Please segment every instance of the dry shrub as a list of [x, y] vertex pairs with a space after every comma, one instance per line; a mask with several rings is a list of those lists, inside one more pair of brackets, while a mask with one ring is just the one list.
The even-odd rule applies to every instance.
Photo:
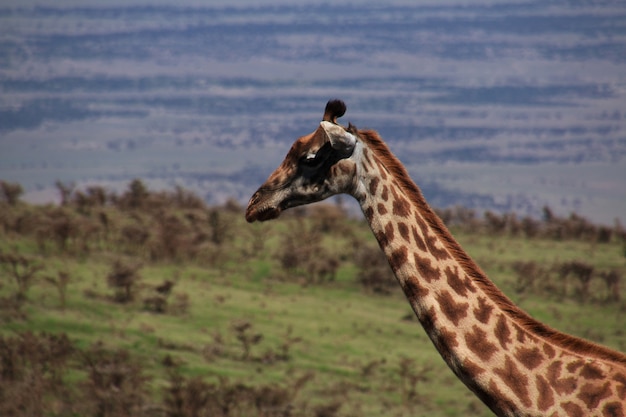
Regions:
[[310, 373], [296, 379], [283, 386], [276, 384], [269, 384], [255, 387], [240, 383], [233, 383], [221, 376], [216, 383], [209, 383], [198, 377], [188, 378], [183, 377], [176, 369], [171, 369], [168, 384], [165, 390], [165, 398], [164, 402], [167, 417], [229, 417], [262, 416], [288, 417], [294, 415], [303, 415], [299, 413], [293, 414], [295, 407], [294, 402], [299, 391], [311, 378]]
[[584, 302], [590, 300], [590, 285], [593, 274], [594, 268], [592, 265], [577, 261], [573, 261], [571, 262], [566, 262], [560, 265], [559, 270], [559, 274], [560, 278], [564, 283], [567, 282], [569, 276], [574, 276], [578, 281], [578, 285], [574, 292], [579, 301]]
[[36, 279], [37, 273], [43, 269], [43, 265], [33, 258], [16, 253], [4, 253], [0, 252], [0, 265], [13, 279], [17, 287], [14, 298], [18, 304], [26, 300], [28, 291]]
[[52, 276], [48, 276], [44, 277], [45, 280], [56, 288], [59, 296], [60, 306], [63, 311], [66, 306], [66, 302], [67, 288], [71, 278], [70, 274], [66, 271], [58, 271], [56, 277]]
[[0, 415], [7, 416], [32, 416], [43, 415], [54, 409], [60, 412], [72, 401], [67, 401], [70, 393], [63, 381], [63, 375], [66, 370], [67, 363], [75, 349], [65, 334], [55, 335], [44, 333], [37, 335], [30, 332], [26, 332], [13, 337], [0, 337]]
[[334, 281], [341, 262], [340, 255], [326, 248], [323, 241], [324, 235], [317, 223], [306, 220], [300, 217], [293, 217], [287, 232], [281, 235], [281, 241], [274, 256], [279, 262], [284, 274], [290, 278], [301, 277], [303, 285], [318, 284]]
[[258, 344], [262, 341], [263, 337], [262, 333], [257, 333], [252, 330], [253, 326], [250, 322], [246, 321], [240, 321], [232, 324], [232, 328], [236, 336], [237, 340], [241, 343], [243, 352], [242, 353], [241, 360], [246, 361], [251, 359], [251, 347]]
[[2, 180], [0, 180], [0, 198], [4, 201], [11, 206], [17, 205], [19, 198], [22, 194], [23, 190], [22, 186], [18, 183], [13, 183]]
[[[578, 261], [569, 261], [555, 264], [549, 268], [542, 267], [534, 261], [518, 261], [511, 264], [516, 276], [515, 288], [518, 293], [522, 293], [554, 296], [560, 299], [571, 297], [581, 302], [600, 301], [619, 302], [621, 298], [620, 290], [621, 274], [617, 269], [595, 272], [593, 265]], [[605, 291], [603, 291], [599, 280], [604, 283]]]
[[622, 277], [621, 273], [618, 270], [614, 269], [613, 270], [600, 272], [599, 275], [602, 280], [605, 284], [607, 290], [606, 301], [615, 302], [619, 302], [621, 299], [621, 292], [620, 292]]
[[289, 361], [291, 358], [291, 350], [294, 345], [301, 342], [302, 338], [292, 335], [293, 330], [292, 326], [288, 326], [281, 342], [277, 349], [268, 349], [264, 354], [261, 359], [262, 362], [266, 364], [273, 364], [280, 361]]
[[327, 234], [344, 235], [351, 232], [350, 228], [346, 226], [347, 216], [345, 211], [339, 204], [333, 205], [326, 203], [320, 203], [309, 206], [308, 211], [308, 218], [313, 222], [313, 227], [321, 233]]
[[435, 209], [435, 212], [448, 227], [455, 227], [470, 232], [476, 232], [480, 226], [480, 221], [476, 216], [475, 210], [460, 206], [455, 206], [442, 209]]
[[109, 286], [114, 289], [113, 300], [120, 303], [127, 303], [133, 301], [138, 284], [141, 278], [138, 272], [141, 267], [141, 264], [134, 264], [118, 259], [111, 265], [111, 270], [107, 276], [107, 282]]
[[368, 246], [362, 246], [355, 252], [355, 263], [358, 267], [358, 271], [356, 277], [358, 283], [364, 287], [367, 291], [379, 294], [390, 294], [392, 290], [397, 288], [397, 282], [383, 252], [378, 247]]
[[128, 351], [121, 349], [111, 351], [104, 348], [103, 344], [96, 344], [82, 354], [83, 364], [87, 371], [87, 380], [83, 384], [81, 407], [80, 411], [86, 415], [90, 415], [102, 417], [127, 417], [139, 415], [144, 404], [146, 393], [145, 383], [147, 379], [142, 372], [142, 366], [131, 357]]
[[410, 409], [422, 399], [418, 391], [418, 384], [421, 383], [428, 382], [430, 378], [429, 374], [432, 369], [432, 366], [427, 364], [425, 365], [417, 366], [414, 360], [407, 357], [401, 357], [399, 363], [398, 372], [401, 382], [401, 388], [403, 404]]
[[161, 212], [153, 218], [156, 220], [156, 231], [150, 244], [150, 256], [153, 261], [168, 259], [169, 260], [175, 260], [184, 257], [184, 254], [189, 251], [189, 244], [190, 234], [184, 222], [177, 216], [173, 213], [167, 212]]
[[[167, 313], [176, 314], [186, 314], [188, 307], [188, 294], [173, 294], [172, 291], [176, 283], [174, 281], [164, 280], [162, 283], [153, 288], [153, 294], [143, 299], [143, 301], [145, 310], [155, 313], [163, 314]], [[174, 302], [169, 301], [173, 295], [174, 299]]]
[[516, 281], [515, 290], [519, 293], [535, 293], [539, 288], [537, 284], [537, 279], [542, 280], [545, 276], [545, 272], [535, 261], [517, 261], [512, 264], [513, 269], [516, 274]]

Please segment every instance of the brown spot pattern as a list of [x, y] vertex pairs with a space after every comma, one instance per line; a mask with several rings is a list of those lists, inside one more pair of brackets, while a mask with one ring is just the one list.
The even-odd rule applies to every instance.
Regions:
[[602, 414], [603, 417], [626, 417], [624, 413], [623, 405], [618, 402], [610, 402], [612, 403], [608, 403], [603, 407]]
[[369, 149], [365, 147], [363, 149], [363, 155], [368, 166], [369, 165], [371, 168], [372, 164], [372, 163], [369, 156]]
[[420, 235], [419, 235], [415, 226], [412, 226], [412, 231], [416, 246], [417, 246], [421, 251], [426, 252], [427, 249], [425, 244], [423, 240]]
[[518, 369], [514, 362], [507, 356], [505, 361], [504, 368], [496, 368], [494, 371], [511, 390], [522, 403], [526, 407], [530, 407], [532, 404], [529, 393], [527, 384], [529, 383], [526, 375]]
[[370, 207], [372, 206], [368, 207], [364, 210], [364, 214], [368, 222], [371, 223], [373, 218], [374, 211], [372, 207]]
[[486, 297], [478, 297], [478, 307], [474, 308], [473, 311], [475, 317], [480, 323], [486, 324], [489, 320], [494, 307], [488, 303]]
[[568, 402], [561, 404], [561, 406], [567, 414], [568, 417], [585, 417], [585, 415], [581, 407], [576, 404], [572, 402]]
[[381, 199], [386, 202], [388, 201], [389, 194], [388, 193], [388, 187], [385, 185], [383, 185], [381, 196]]
[[377, 208], [378, 213], [381, 215], [385, 215], [387, 212], [387, 210], [384, 204], [382, 203], [378, 203]]
[[373, 195], [376, 195], [377, 188], [379, 183], [379, 179], [376, 177], [370, 181], [369, 186], [370, 193]]
[[400, 269], [404, 263], [406, 263], [408, 257], [407, 253], [407, 249], [404, 245], [397, 250], [393, 251], [389, 258], [390, 265], [394, 272]]
[[385, 180], [387, 179], [387, 170], [380, 160], [376, 159], [376, 162], [378, 166], [378, 170], [382, 179]]
[[507, 344], [512, 342], [511, 337], [511, 332], [508, 325], [504, 314], [500, 314], [494, 330], [496, 338], [497, 338], [502, 348], [505, 349], [507, 348]]
[[485, 370], [485, 369], [469, 359], [465, 359], [462, 365], [465, 374], [471, 378], [474, 379], [480, 374], [486, 371]]
[[600, 379], [604, 379], [605, 376], [601, 369], [593, 365], [593, 364], [588, 363], [583, 366], [580, 375], [583, 377], [587, 379], [597, 380]]
[[404, 292], [408, 300], [416, 300], [424, 297], [430, 293], [428, 289], [420, 285], [417, 277], [412, 277], [406, 280], [405, 280], [402, 286]]
[[437, 300], [440, 306], [442, 311], [447, 318], [457, 327], [460, 321], [460, 320], [466, 317], [469, 304], [465, 302], [456, 302], [453, 296], [449, 292], [444, 290], [437, 295]]
[[408, 227], [405, 222], [399, 222], [398, 225], [398, 230], [400, 234], [405, 241], [410, 242], [409, 228]]
[[416, 266], [421, 276], [429, 283], [438, 280], [440, 277], [440, 270], [436, 265], [431, 267], [431, 260], [428, 258], [422, 258], [416, 253], [414, 256]]
[[488, 394], [487, 400], [483, 399], [484, 402], [492, 409], [496, 408], [503, 411], [503, 415], [512, 414], [512, 411], [517, 408], [509, 398], [499, 389], [499, 385], [492, 379], [490, 381], [489, 388], [493, 395]]
[[407, 218], [409, 216], [410, 212], [410, 205], [406, 199], [401, 199], [399, 200], [395, 200], [393, 203], [393, 214], [399, 216], [403, 218]]
[[465, 333], [465, 340], [469, 349], [478, 356], [481, 360], [488, 361], [497, 350], [496, 345], [488, 341], [487, 334], [482, 330], [478, 326], [474, 325], [471, 332]]
[[585, 384], [580, 390], [578, 397], [587, 407], [590, 411], [597, 408], [601, 401], [611, 395], [610, 382], [607, 381], [604, 385], [592, 384]]
[[562, 361], [556, 361], [549, 365], [547, 372], [547, 377], [550, 384], [555, 390], [560, 395], [572, 393], [576, 388], [577, 384], [575, 378], [569, 377], [561, 378], [561, 372], [563, 364]]
[[533, 336], [527, 331], [516, 323], [513, 323], [513, 326], [516, 331], [516, 338], [519, 343], [537, 343], [537, 338]]
[[390, 243], [385, 232], [381, 231], [378, 231], [374, 233], [376, 238], [379, 243], [379, 244], [382, 249], [386, 248], [389, 244]]
[[619, 383], [616, 386], [616, 391], [620, 399], [625, 400], [626, 400], [626, 376], [622, 375], [616, 375], [612, 378], [614, 382], [615, 381]]
[[577, 360], [569, 363], [566, 367], [567, 371], [571, 373], [575, 373], [579, 368], [581, 368], [584, 364], [583, 360]]
[[555, 357], [556, 353], [555, 349], [550, 345], [546, 343], [543, 346], [543, 350], [544, 352], [550, 359]]
[[545, 359], [538, 347], [529, 348], [521, 346], [516, 350], [515, 356], [523, 366], [530, 370], [534, 369], [542, 363]]
[[387, 240], [390, 244], [394, 239], [394, 225], [392, 222], [388, 222], [385, 227], [384, 232], [387, 238]]
[[475, 290], [473, 287], [472, 281], [465, 275], [463, 280], [458, 272], [458, 268], [454, 267], [454, 271], [451, 267], [447, 267], [444, 271], [447, 278], [448, 285], [458, 294], [465, 297], [468, 291], [474, 292]]
[[456, 339], [456, 334], [452, 331], [447, 330], [444, 328], [440, 328], [436, 337], [436, 341], [438, 349], [442, 357], [447, 361], [452, 357], [452, 349], [458, 346], [458, 342]]
[[423, 238], [425, 242], [429, 252], [438, 260], [450, 259], [450, 256], [445, 248], [441, 249], [436, 246], [437, 238], [436, 236], [430, 236], [428, 233], [429, 230], [426, 224], [419, 215], [415, 215], [415, 219], [421, 230]]
[[537, 401], [537, 406], [541, 411], [545, 411], [549, 408], [554, 405], [554, 396], [553, 391], [548, 382], [543, 376], [537, 374], [536, 379], [536, 384], [537, 390], [539, 394]]
[[342, 163], [340, 162], [333, 166], [333, 174], [338, 176], [340, 174], [346, 175], [352, 173], [352, 165], [351, 165], [347, 163]]
[[432, 335], [434, 334], [435, 326], [434, 322], [436, 319], [437, 315], [433, 306], [428, 311], [420, 320], [420, 321], [426, 332], [431, 338], [432, 340]]
[[407, 199], [398, 193], [395, 188], [392, 188], [393, 198], [394, 198], [393, 205], [393, 214], [404, 218], [408, 217], [411, 211], [410, 208], [410, 204]]

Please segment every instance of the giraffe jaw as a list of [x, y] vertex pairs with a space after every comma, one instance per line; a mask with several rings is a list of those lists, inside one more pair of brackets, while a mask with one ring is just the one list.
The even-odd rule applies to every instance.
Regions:
[[247, 221], [251, 223], [257, 221], [262, 222], [275, 219], [279, 217], [281, 210], [277, 207], [269, 207], [258, 210], [253, 210], [247, 209], [245, 216]]

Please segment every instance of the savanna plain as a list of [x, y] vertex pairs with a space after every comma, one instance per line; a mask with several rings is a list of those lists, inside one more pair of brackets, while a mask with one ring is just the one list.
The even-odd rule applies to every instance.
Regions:
[[[125, 191], [116, 194], [97, 186], [83, 190], [58, 182], [61, 205], [34, 205], [21, 202], [22, 186], [0, 181], [0, 416], [220, 416], [303, 416], [326, 417], [491, 415], [490, 411], [465, 388], [448, 369], [417, 322], [364, 220], [346, 213], [340, 200], [289, 211], [273, 223], [246, 224], [241, 206], [233, 200], [219, 206], [208, 206], [202, 199], [182, 188], [165, 192], [150, 191], [141, 180], [133, 180]], [[541, 219], [452, 207], [437, 211], [464, 248], [508, 296], [536, 318], [561, 330], [626, 352], [626, 295], [623, 291], [626, 254], [626, 234], [621, 224], [597, 225], [576, 214], [559, 218], [546, 206]]]

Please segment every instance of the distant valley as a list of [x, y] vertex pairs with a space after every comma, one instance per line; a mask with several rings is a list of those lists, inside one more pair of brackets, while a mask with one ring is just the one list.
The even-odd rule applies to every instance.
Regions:
[[342, 123], [379, 130], [434, 206], [464, 205], [479, 210], [513, 211], [538, 217], [546, 204], [562, 215], [574, 211], [597, 222], [612, 224], [616, 218], [626, 221], [626, 7], [619, 2], [433, 2], [380, 4], [370, 1], [333, 5], [265, 3], [261, 4], [179, 3], [175, 6], [137, 2], [107, 6], [79, 6], [63, 0], [51, 6], [0, 5], [0, 179], [21, 182], [30, 201], [46, 202], [56, 197], [55, 182], [104, 185], [120, 191], [135, 177], [156, 188], [182, 185], [215, 204], [232, 197], [244, 202], [282, 159], [294, 139], [315, 129], [327, 100], [338, 96], [349, 105]]

